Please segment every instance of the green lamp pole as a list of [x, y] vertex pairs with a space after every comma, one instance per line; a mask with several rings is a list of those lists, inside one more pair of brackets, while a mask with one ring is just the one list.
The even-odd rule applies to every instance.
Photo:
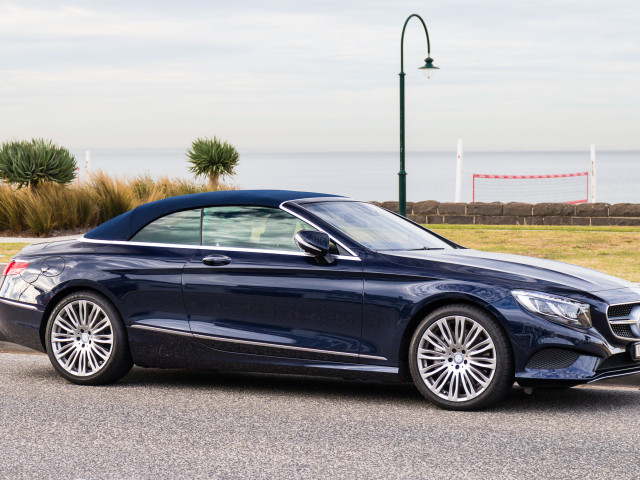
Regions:
[[433, 60], [430, 56], [430, 45], [428, 31], [424, 21], [418, 14], [412, 14], [406, 20], [403, 27], [401, 41], [401, 60], [400, 85], [400, 159], [399, 184], [399, 214], [406, 217], [406, 177], [407, 173], [405, 170], [405, 119], [404, 80], [405, 75], [404, 70], [404, 63], [403, 58], [404, 52], [403, 47], [405, 30], [408, 23], [413, 17], [417, 17], [423, 25], [427, 41], [427, 56], [424, 66], [419, 67], [427, 78], [431, 78], [438, 68], [433, 65]]

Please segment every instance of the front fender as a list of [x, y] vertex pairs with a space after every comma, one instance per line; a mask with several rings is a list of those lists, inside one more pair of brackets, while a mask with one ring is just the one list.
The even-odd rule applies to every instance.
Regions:
[[410, 336], [417, 325], [429, 311], [450, 303], [461, 302], [477, 305], [488, 310], [502, 321], [500, 313], [491, 305], [508, 295], [506, 289], [471, 282], [418, 278], [410, 276], [385, 276], [378, 278], [371, 276], [365, 279], [365, 290], [363, 312], [362, 354], [381, 356], [387, 358], [385, 365], [397, 366], [403, 353], [403, 343], [408, 335]]

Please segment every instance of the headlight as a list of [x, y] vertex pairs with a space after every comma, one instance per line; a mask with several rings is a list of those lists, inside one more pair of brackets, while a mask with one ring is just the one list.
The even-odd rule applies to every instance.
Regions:
[[519, 290], [515, 290], [511, 292], [514, 297], [522, 307], [531, 312], [555, 322], [578, 327], [586, 328], [591, 327], [592, 323], [590, 313], [590, 306], [586, 304], [571, 299], [538, 292]]

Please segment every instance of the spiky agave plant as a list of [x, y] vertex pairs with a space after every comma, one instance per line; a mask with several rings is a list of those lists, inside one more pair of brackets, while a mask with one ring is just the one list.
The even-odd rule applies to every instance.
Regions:
[[187, 157], [192, 166], [188, 169], [197, 176], [204, 176], [208, 177], [210, 185], [213, 190], [217, 190], [219, 186], [220, 176], [227, 176], [235, 174], [235, 168], [238, 164], [239, 160], [239, 155], [236, 149], [229, 143], [221, 140], [214, 136], [213, 138], [206, 137], [198, 138], [193, 142], [191, 146], [187, 151]]
[[77, 165], [74, 157], [66, 148], [56, 145], [51, 140], [33, 139], [29, 141], [12, 140], [4, 143], [0, 146], [0, 178], [19, 187], [28, 186], [35, 190], [44, 182], [53, 182], [61, 184], [67, 184], [74, 180], [77, 174]]

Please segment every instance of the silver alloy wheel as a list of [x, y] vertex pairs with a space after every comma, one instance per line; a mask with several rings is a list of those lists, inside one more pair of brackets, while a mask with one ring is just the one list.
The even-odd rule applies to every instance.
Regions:
[[454, 402], [463, 402], [471, 400], [484, 392], [490, 384], [496, 370], [496, 351], [494, 343], [487, 331], [477, 321], [465, 316], [456, 315], [444, 317], [436, 321], [427, 328], [420, 340], [417, 353], [418, 368], [422, 379], [429, 390], [440, 398]]
[[114, 338], [113, 328], [111, 320], [100, 306], [89, 300], [78, 300], [71, 302], [61, 309], [55, 319], [51, 333], [51, 343], [52, 351], [58, 364], [66, 371], [74, 376], [85, 377], [96, 374], [104, 367], [112, 354]]

